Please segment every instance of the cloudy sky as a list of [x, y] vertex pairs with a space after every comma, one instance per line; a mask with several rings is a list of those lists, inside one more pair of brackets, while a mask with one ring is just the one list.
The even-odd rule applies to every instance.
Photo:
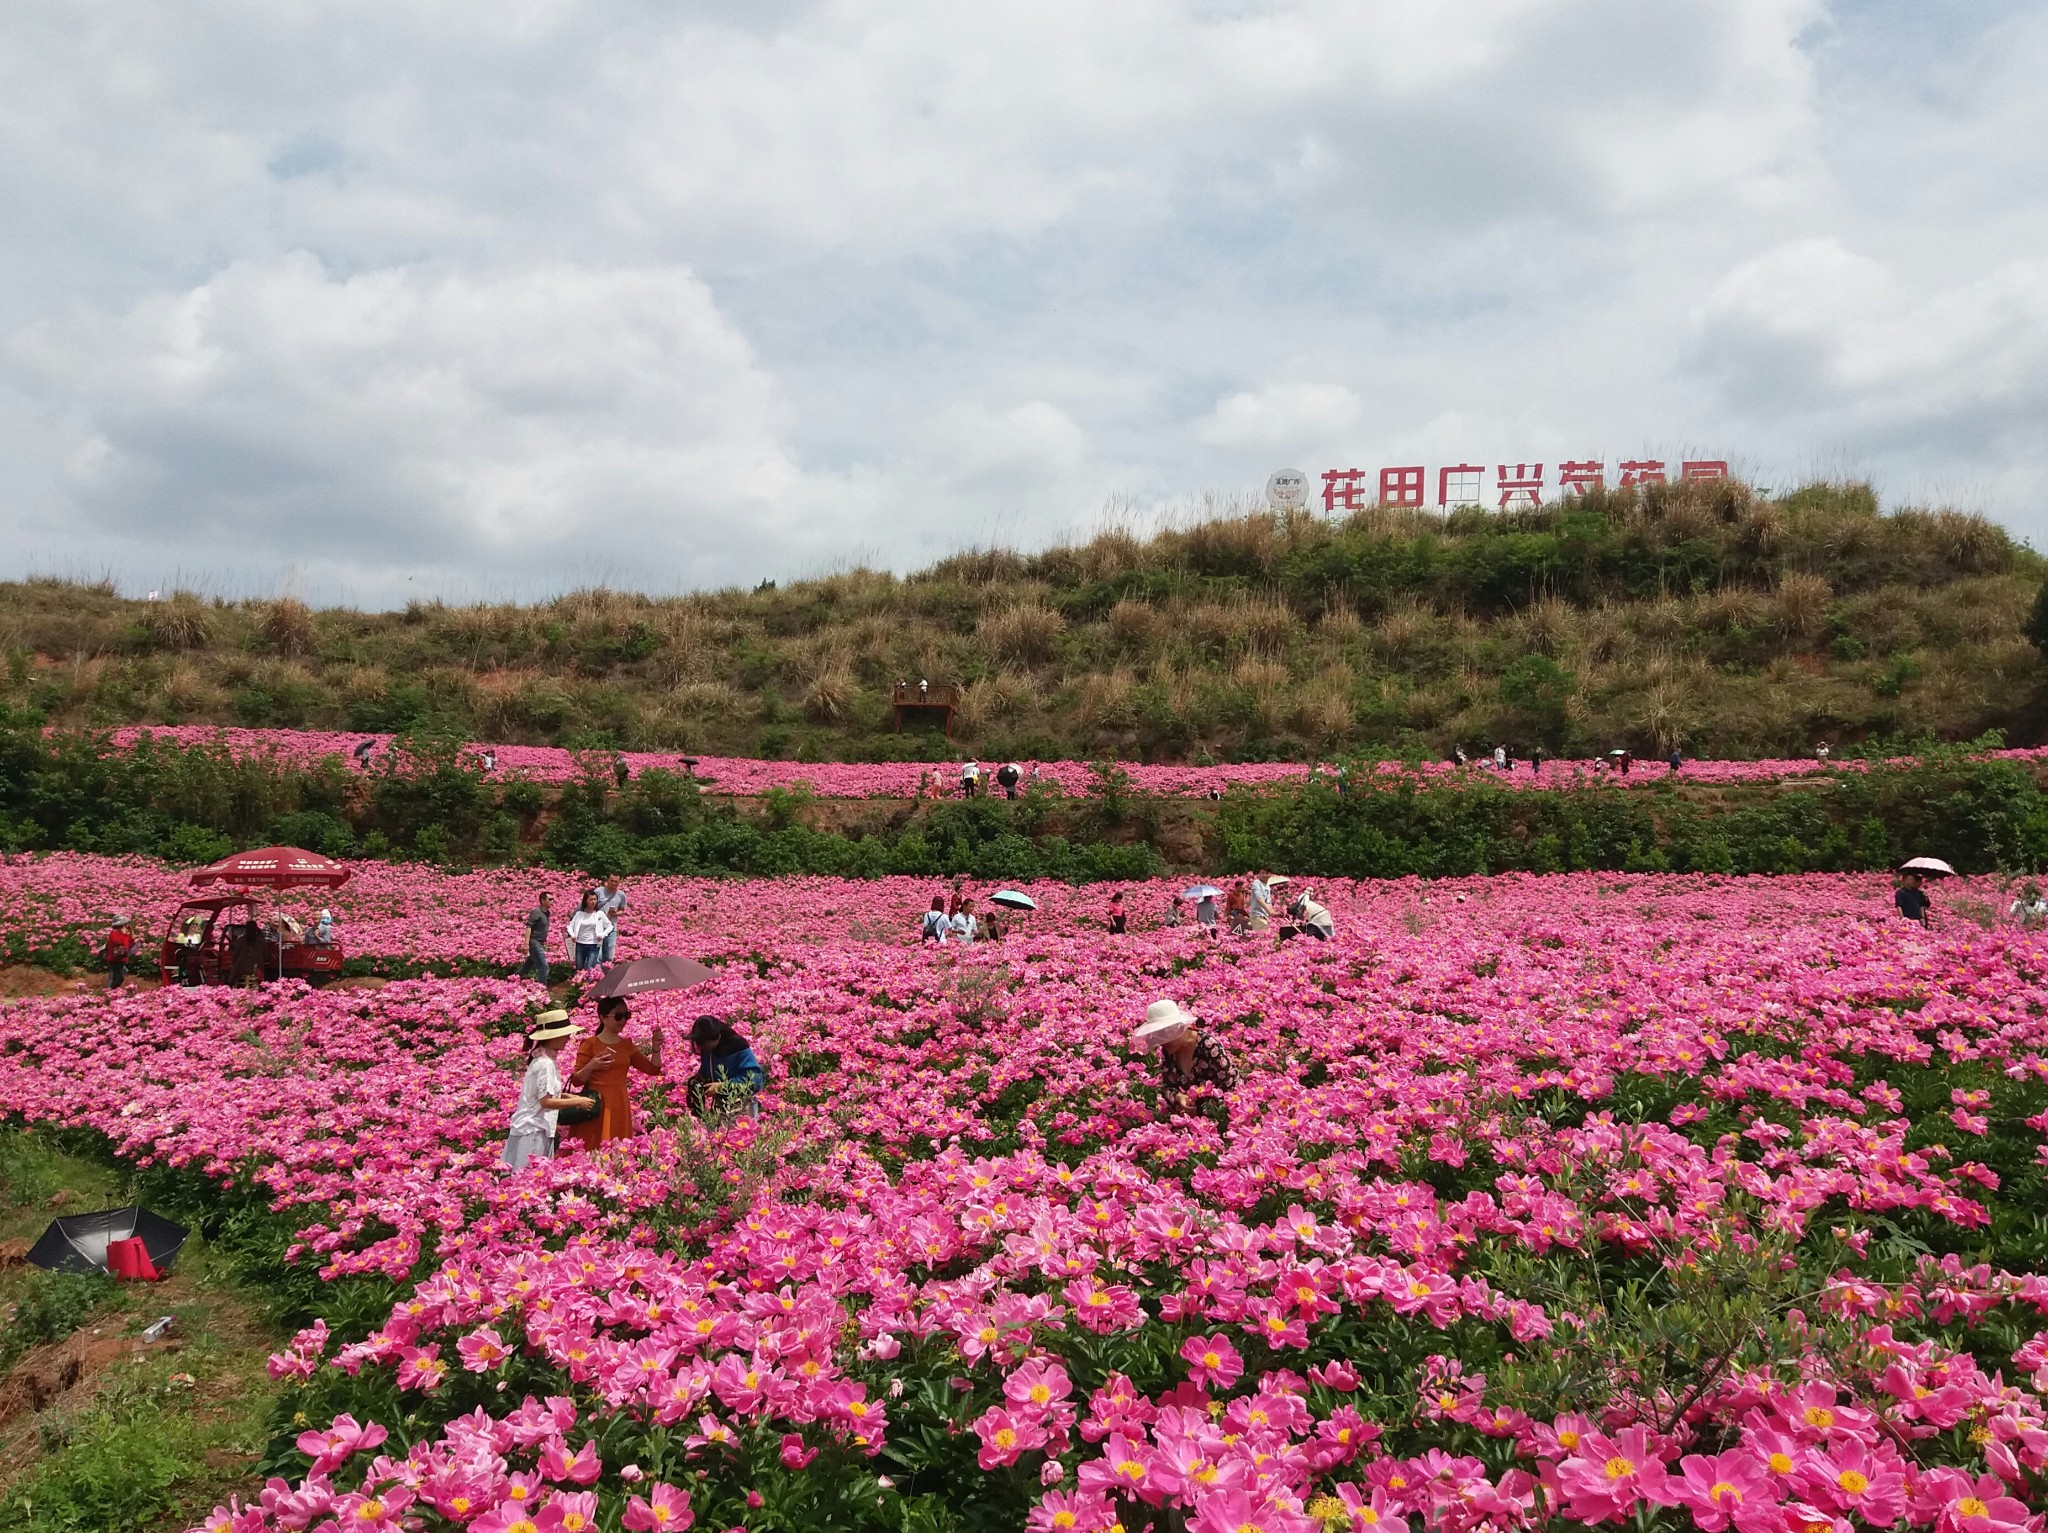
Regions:
[[965, 545], [1042, 542], [1261, 486], [1270, 470], [1429, 465], [1522, 462], [1723, 457], [1768, 486], [1819, 475], [1871, 477], [1891, 503], [1936, 501], [1985, 511], [2048, 544], [2048, 6], [2011, 0], [1179, 0], [8, 0], [0, 15], [0, 572], [112, 573], [122, 584], [391, 604], [418, 595], [530, 597], [593, 581], [665, 591], [819, 572], [856, 560], [910, 568]]

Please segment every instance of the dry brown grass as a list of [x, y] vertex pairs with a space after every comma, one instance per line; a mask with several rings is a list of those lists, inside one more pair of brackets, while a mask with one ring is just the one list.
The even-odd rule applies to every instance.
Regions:
[[1833, 587], [1821, 576], [1788, 571], [1781, 578], [1771, 603], [1773, 620], [1778, 628], [1787, 635], [1806, 640], [1821, 632], [1826, 624], [1828, 606], [1833, 597]]
[[1059, 613], [1041, 603], [1021, 602], [982, 617], [977, 624], [977, 636], [986, 651], [995, 658], [1027, 665], [1041, 664], [1051, 659], [1060, 636], [1065, 630], [1065, 621]]
[[1131, 722], [1131, 706], [1135, 680], [1130, 670], [1118, 667], [1106, 672], [1092, 672], [1081, 678], [1076, 702], [1079, 715], [1086, 724], [1095, 729], [1124, 727]]
[[217, 627], [213, 615], [199, 597], [189, 591], [174, 591], [168, 600], [146, 605], [141, 624], [156, 643], [165, 648], [182, 651], [202, 649], [212, 640]]
[[1156, 606], [1144, 601], [1126, 598], [1115, 603], [1108, 614], [1107, 625], [1111, 637], [1124, 648], [1136, 651], [1148, 650], [1168, 627], [1165, 616]]
[[1290, 678], [1286, 666], [1255, 658], [1242, 661], [1233, 669], [1232, 678], [1236, 685], [1253, 694], [1268, 694], [1284, 690]]
[[317, 637], [312, 613], [305, 603], [293, 597], [283, 597], [266, 605], [259, 616], [257, 627], [266, 645], [276, 654], [289, 657], [309, 654], [314, 650]]
[[831, 665], [815, 674], [804, 690], [802, 701], [806, 713], [816, 722], [834, 724], [843, 722], [850, 714], [859, 690], [857, 682], [850, 668], [843, 665]]

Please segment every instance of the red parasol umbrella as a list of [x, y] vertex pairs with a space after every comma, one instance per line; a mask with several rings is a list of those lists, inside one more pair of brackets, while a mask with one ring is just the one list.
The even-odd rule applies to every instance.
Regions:
[[195, 887], [218, 883], [235, 887], [279, 889], [309, 886], [336, 888], [349, 881], [353, 870], [336, 860], [301, 848], [275, 846], [236, 853], [192, 874], [189, 882]]
[[[353, 870], [332, 858], [300, 848], [275, 846], [236, 853], [192, 874], [189, 882], [195, 887], [218, 883], [241, 888], [261, 888], [273, 890], [312, 886], [338, 888], [351, 878]], [[284, 925], [280, 919], [277, 930], [277, 967], [280, 980], [284, 971]]]

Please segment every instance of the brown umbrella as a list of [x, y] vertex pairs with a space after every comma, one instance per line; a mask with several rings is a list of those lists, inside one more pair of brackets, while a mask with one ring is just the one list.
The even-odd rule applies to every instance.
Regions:
[[712, 978], [714, 971], [697, 961], [678, 956], [657, 956], [615, 964], [606, 970], [591, 996], [596, 1000], [692, 987]]

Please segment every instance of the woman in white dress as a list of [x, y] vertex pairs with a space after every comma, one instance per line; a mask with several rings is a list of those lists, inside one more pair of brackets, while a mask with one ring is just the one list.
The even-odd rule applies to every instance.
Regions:
[[528, 1037], [531, 1049], [518, 1102], [511, 1116], [509, 1135], [500, 1160], [507, 1169], [517, 1169], [533, 1158], [554, 1158], [558, 1112], [565, 1107], [586, 1105], [586, 1098], [565, 1092], [557, 1058], [566, 1043], [577, 1031], [565, 1010], [557, 1009], [540, 1013]]

